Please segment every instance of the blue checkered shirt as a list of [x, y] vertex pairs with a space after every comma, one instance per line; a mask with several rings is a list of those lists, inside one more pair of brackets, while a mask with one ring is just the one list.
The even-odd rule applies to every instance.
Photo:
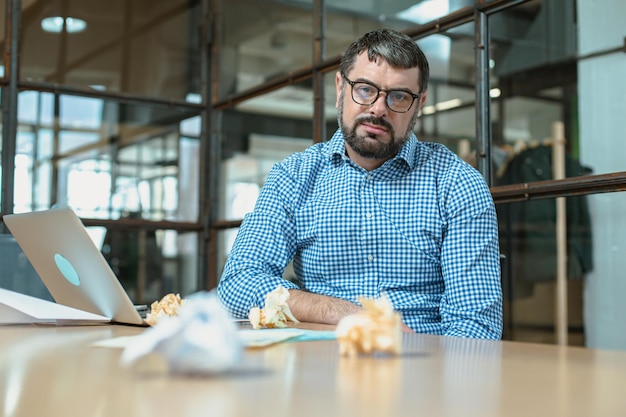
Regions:
[[[368, 172], [347, 158], [342, 134], [338, 130], [328, 142], [316, 144], [303, 152], [294, 154], [273, 167], [267, 178], [253, 211], [245, 216], [224, 269], [218, 288], [221, 301], [235, 317], [246, 317], [251, 306], [264, 306], [264, 295], [281, 285], [346, 299], [356, 303], [359, 296], [376, 297], [385, 292], [407, 325], [417, 332], [455, 336], [500, 339], [502, 330], [502, 303], [497, 222], [494, 204], [485, 181], [477, 171], [441, 144], [420, 142], [413, 134], [395, 158], [386, 161], [380, 168]], [[292, 259], [296, 280], [283, 280], [284, 270]]]

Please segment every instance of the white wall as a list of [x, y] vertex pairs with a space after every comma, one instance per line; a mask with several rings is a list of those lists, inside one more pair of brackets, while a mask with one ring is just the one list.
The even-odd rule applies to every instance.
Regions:
[[[594, 270], [586, 277], [584, 297], [584, 316], [587, 347], [626, 350], [626, 209], [626, 192], [590, 196], [589, 201], [592, 219], [594, 254]], [[622, 52], [581, 60], [578, 66], [579, 114], [581, 163], [592, 168], [594, 175], [626, 170], [626, 53]], [[626, 3], [622, 0], [577, 0], [579, 40], [579, 55], [583, 56], [590, 53], [617, 47], [623, 45], [626, 34]]]

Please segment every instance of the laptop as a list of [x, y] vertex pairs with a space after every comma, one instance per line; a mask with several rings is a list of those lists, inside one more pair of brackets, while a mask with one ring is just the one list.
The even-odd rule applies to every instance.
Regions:
[[59, 304], [110, 318], [112, 322], [136, 325], [145, 325], [143, 319], [98, 248], [92, 240], [78, 216], [69, 208], [55, 208], [47, 210], [27, 213], [4, 215], [2, 219], [54, 299]]

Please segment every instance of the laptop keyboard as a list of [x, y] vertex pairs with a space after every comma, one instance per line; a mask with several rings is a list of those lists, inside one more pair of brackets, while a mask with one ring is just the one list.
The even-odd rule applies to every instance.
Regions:
[[147, 305], [134, 305], [135, 308], [139, 314], [141, 318], [145, 319], [147, 316], [149, 309]]

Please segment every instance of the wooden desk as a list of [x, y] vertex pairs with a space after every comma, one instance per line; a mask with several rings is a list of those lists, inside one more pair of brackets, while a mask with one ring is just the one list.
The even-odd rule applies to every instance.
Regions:
[[93, 347], [92, 342], [119, 336], [137, 334], [144, 329], [124, 326], [97, 325], [80, 327], [29, 326], [0, 327], [0, 416], [154, 417], [205, 416], [229, 417], [336, 416], [430, 416], [478, 416], [528, 416], [607, 417], [626, 416], [626, 352], [599, 351], [545, 345], [486, 341], [412, 334], [404, 336], [404, 356], [396, 358], [341, 358], [336, 341], [286, 343], [259, 350], [247, 350], [241, 369], [233, 374], [213, 377], [186, 377], [169, 375], [159, 357], [147, 357], [128, 369], [119, 366], [120, 349]]

